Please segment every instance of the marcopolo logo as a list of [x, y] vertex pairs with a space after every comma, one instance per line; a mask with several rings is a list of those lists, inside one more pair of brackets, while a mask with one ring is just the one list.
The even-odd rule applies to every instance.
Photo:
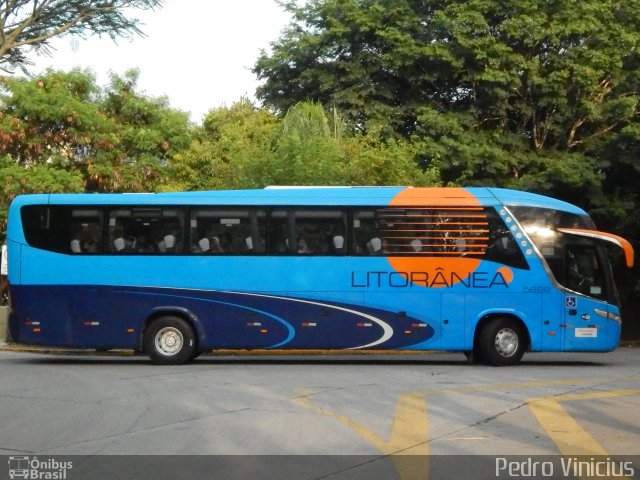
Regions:
[[73, 468], [72, 461], [60, 461], [52, 458], [38, 459], [38, 457], [20, 456], [10, 456], [8, 460], [9, 474], [9, 479], [48, 480], [67, 480], [67, 471]]

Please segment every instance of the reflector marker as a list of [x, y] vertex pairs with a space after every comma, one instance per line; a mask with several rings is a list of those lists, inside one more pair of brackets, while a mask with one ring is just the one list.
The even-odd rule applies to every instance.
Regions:
[[88, 321], [83, 323], [84, 326], [99, 326], [100, 324], [100, 322], [94, 321]]
[[302, 322], [302, 327], [316, 327], [317, 325], [317, 323], [315, 322], [304, 322], [303, 324]]
[[36, 326], [40, 325], [40, 322], [36, 321], [29, 321], [25, 322], [25, 325], [29, 325]]
[[428, 327], [429, 326], [425, 323], [413, 323], [412, 322], [411, 327], [424, 328]]
[[262, 323], [260, 322], [247, 322], [246, 326], [253, 327], [261, 327], [262, 325]]

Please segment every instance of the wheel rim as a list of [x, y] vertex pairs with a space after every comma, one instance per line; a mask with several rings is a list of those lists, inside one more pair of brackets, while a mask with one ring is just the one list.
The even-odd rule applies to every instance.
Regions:
[[184, 343], [184, 339], [182, 333], [177, 329], [173, 327], [165, 327], [158, 331], [155, 337], [155, 346], [157, 351], [164, 356], [171, 356], [176, 354], [181, 351]]
[[514, 355], [518, 349], [519, 343], [519, 338], [517, 332], [510, 328], [502, 328], [497, 334], [495, 338], [495, 345], [497, 353], [503, 357], [509, 357]]

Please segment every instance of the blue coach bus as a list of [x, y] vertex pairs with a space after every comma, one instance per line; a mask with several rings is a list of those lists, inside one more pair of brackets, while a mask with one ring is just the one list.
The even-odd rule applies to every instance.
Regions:
[[9, 330], [14, 341], [25, 344], [94, 349], [128, 348], [147, 353], [154, 362], [178, 364], [193, 359], [202, 352], [219, 349], [452, 350], [474, 355], [474, 359], [495, 365], [517, 364], [525, 351], [610, 351], [618, 345], [621, 327], [619, 300], [605, 244], [614, 244], [623, 249], [628, 267], [633, 264], [633, 249], [625, 239], [596, 230], [590, 217], [578, 207], [547, 197], [510, 190], [486, 188], [335, 187], [315, 188], [280, 187], [259, 190], [140, 194], [47, 194], [19, 196], [11, 203], [7, 233], [11, 308]]

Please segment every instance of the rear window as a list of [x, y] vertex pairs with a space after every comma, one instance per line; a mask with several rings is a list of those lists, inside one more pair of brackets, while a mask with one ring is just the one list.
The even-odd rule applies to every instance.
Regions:
[[26, 240], [28, 244], [34, 247], [54, 252], [74, 254], [89, 253], [100, 253], [104, 251], [103, 240], [103, 211], [94, 207], [56, 206], [35, 206], [26, 206], [21, 209], [21, 216]]

